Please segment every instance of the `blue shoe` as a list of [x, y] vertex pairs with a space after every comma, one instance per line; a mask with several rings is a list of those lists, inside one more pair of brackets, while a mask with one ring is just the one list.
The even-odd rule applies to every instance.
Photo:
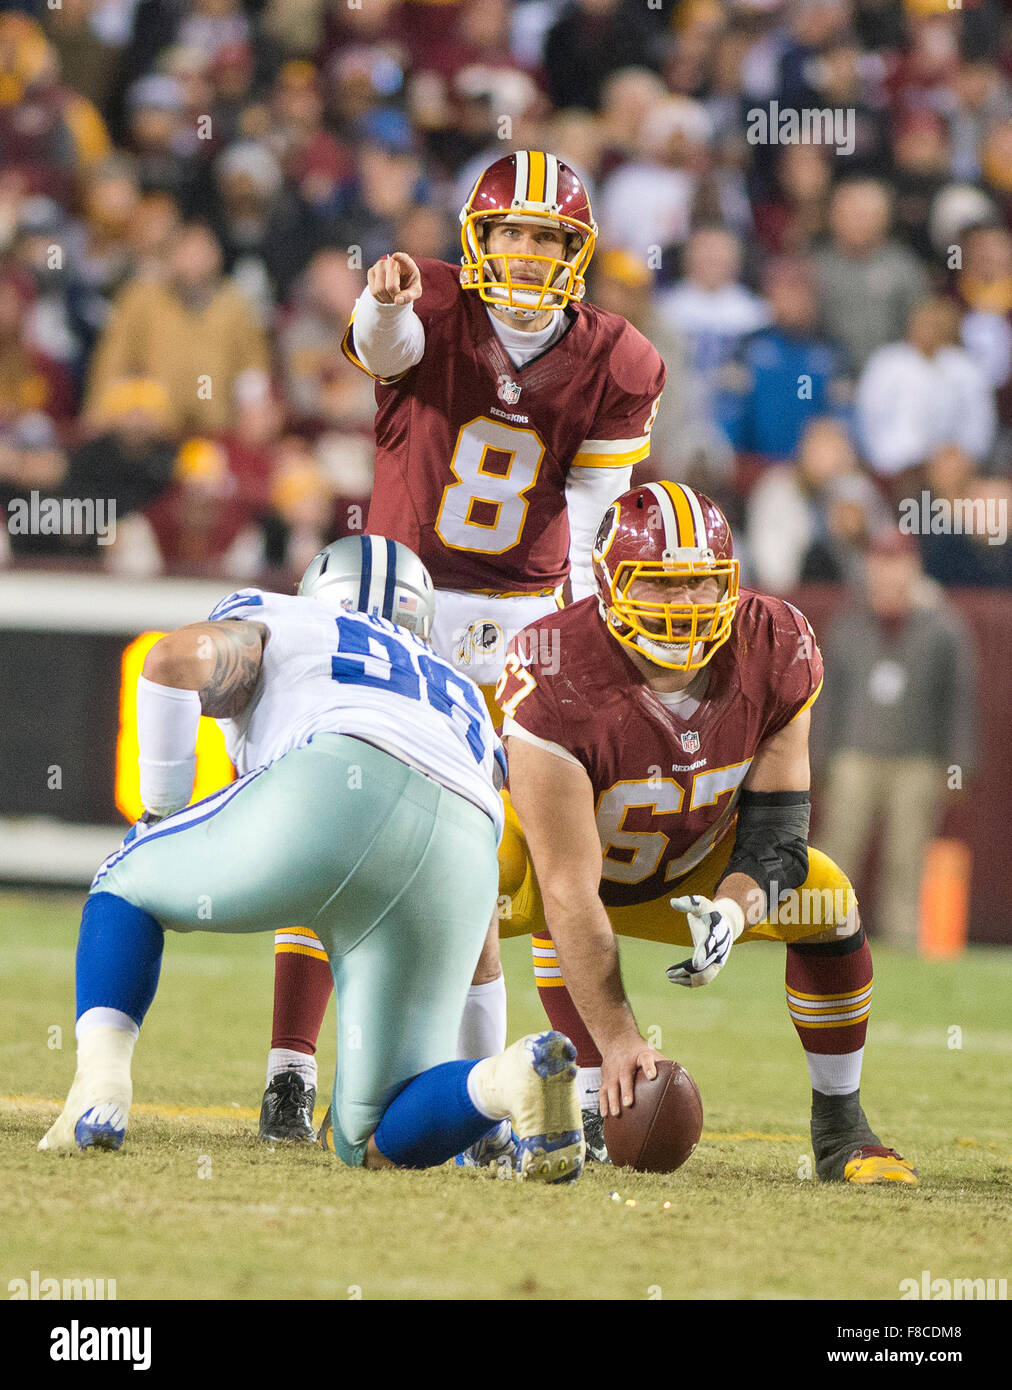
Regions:
[[508, 1120], [503, 1120], [478, 1141], [456, 1157], [455, 1162], [457, 1166], [480, 1168], [496, 1167], [501, 1175], [512, 1176], [518, 1144], [517, 1139]]
[[75, 1141], [78, 1149], [96, 1148], [112, 1151], [120, 1149], [126, 1134], [127, 1118], [122, 1109], [112, 1101], [91, 1107], [75, 1124]]

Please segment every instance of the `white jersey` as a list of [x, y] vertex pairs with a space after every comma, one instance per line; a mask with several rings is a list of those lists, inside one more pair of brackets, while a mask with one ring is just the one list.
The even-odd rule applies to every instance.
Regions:
[[501, 837], [505, 815], [495, 782], [501, 784], [505, 758], [478, 687], [411, 633], [381, 618], [353, 611], [340, 613], [310, 597], [282, 595], [246, 588], [220, 601], [208, 620], [248, 620], [264, 624], [271, 634], [264, 648], [261, 674], [247, 708], [236, 718], [219, 720], [230, 756], [240, 775], [268, 764], [308, 742], [314, 733], [331, 732], [361, 738], [379, 747], [476, 804], [492, 818]]

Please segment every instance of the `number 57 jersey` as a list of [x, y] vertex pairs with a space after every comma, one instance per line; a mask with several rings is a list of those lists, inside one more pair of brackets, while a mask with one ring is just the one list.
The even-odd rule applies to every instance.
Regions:
[[822, 683], [822, 658], [807, 620], [797, 609], [778, 599], [742, 589], [729, 640], [718, 649], [688, 691], [675, 696], [655, 693], [600, 618], [597, 598], [588, 598], [523, 630], [513, 643], [495, 696], [506, 717], [502, 733], [547, 744], [553, 753], [581, 764], [591, 780], [602, 856], [601, 900], [606, 907], [631, 906], [667, 896], [733, 829], [741, 786], [759, 746], [814, 702]]
[[[376, 463], [368, 530], [408, 544], [427, 566], [436, 588], [511, 594], [544, 593], [557, 589], [568, 575], [569, 532], [564, 488], [570, 466], [625, 467], [648, 456], [650, 431], [665, 378], [665, 367], [655, 348], [622, 317], [582, 304], [569, 308], [567, 330], [539, 356], [518, 369], [499, 340], [483, 301], [459, 286], [459, 269], [438, 260], [419, 261], [423, 291], [414, 308], [426, 331], [422, 361], [395, 380], [377, 382]], [[345, 336], [344, 351], [356, 365], [353, 323]]]
[[411, 633], [381, 618], [354, 611], [340, 614], [311, 598], [246, 589], [224, 598], [210, 614], [210, 620], [250, 620], [268, 628], [260, 677], [246, 709], [236, 718], [219, 720], [229, 755], [240, 775], [273, 762], [291, 750], [306, 744], [315, 733], [332, 732], [360, 738], [386, 751], [471, 801], [490, 816], [501, 835], [504, 812], [495, 782], [505, 762], [479, 689]]

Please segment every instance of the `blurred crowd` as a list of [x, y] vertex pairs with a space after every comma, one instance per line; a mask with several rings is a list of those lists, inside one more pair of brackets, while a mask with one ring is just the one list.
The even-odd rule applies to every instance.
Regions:
[[[806, 580], [846, 582], [908, 498], [979, 503], [978, 517], [1007, 515], [1012, 469], [1012, 21], [997, 0], [539, 0], [27, 0], [0, 6], [0, 505], [25, 494], [116, 499], [117, 540], [103, 552], [89, 536], [0, 535], [0, 565], [76, 558], [127, 574], [188, 573], [243, 580], [300, 569], [323, 543], [362, 527], [372, 481], [373, 384], [343, 357], [339, 342], [369, 265], [388, 250], [459, 260], [458, 211], [480, 169], [515, 148], [551, 149], [586, 182], [601, 232], [587, 299], [627, 317], [658, 346], [670, 373], [643, 476], [668, 476], [700, 486], [724, 505], [740, 537], [748, 582], [781, 593]], [[946, 586], [1012, 586], [1012, 549], [992, 531], [954, 532], [918, 536], [924, 570]], [[775, 139], [777, 110], [841, 112], [849, 137], [832, 145]], [[766, 139], [752, 143], [754, 111], [769, 113]]]

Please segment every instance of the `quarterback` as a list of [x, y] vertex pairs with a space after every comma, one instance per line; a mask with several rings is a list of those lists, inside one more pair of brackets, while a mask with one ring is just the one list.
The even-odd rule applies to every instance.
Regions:
[[[424, 1167], [441, 1163], [505, 1122], [518, 1137], [518, 1172], [544, 1182], [578, 1178], [584, 1150], [571, 1042], [551, 1031], [530, 1035], [495, 1057], [454, 1061], [465, 996], [498, 897], [496, 848], [503, 820], [501, 749], [478, 688], [431, 652], [432, 582], [416, 555], [389, 539], [365, 536], [337, 541], [314, 559], [295, 597], [246, 589], [223, 599], [207, 620], [166, 635], [149, 653], [139, 685], [142, 796], [149, 809], [95, 876], [82, 916], [77, 956], [77, 1072], [62, 1114], [39, 1144], [44, 1150], [121, 1147], [132, 1097], [132, 1049], [157, 987], [165, 931], [269, 932], [294, 919], [311, 926], [331, 962], [342, 1031], [331, 1111], [332, 1148], [349, 1165]], [[240, 776], [226, 789], [188, 808], [200, 714], [218, 718]]]
[[[368, 527], [415, 550], [431, 573], [438, 595], [431, 642], [436, 652], [479, 683], [497, 720], [492, 694], [510, 637], [538, 618], [558, 610], [567, 579], [575, 599], [594, 592], [590, 553], [598, 522], [610, 502], [629, 487], [632, 467], [649, 453], [651, 429], [665, 379], [665, 367], [655, 348], [624, 319], [584, 303], [585, 276], [594, 251], [596, 228], [586, 191], [577, 175], [550, 153], [525, 149], [496, 161], [480, 176], [460, 212], [462, 260], [458, 266], [396, 252], [372, 265], [343, 342], [347, 357], [376, 380], [376, 463]], [[293, 929], [276, 940], [275, 1016], [261, 1124], [263, 1138], [311, 1138], [309, 1092], [315, 1085], [315, 1043], [331, 987], [326, 961], [310, 934]], [[461, 1056], [500, 1050], [505, 1041], [506, 1001], [496, 935], [491, 932], [465, 1012]]]
[[789, 603], [741, 588], [727, 520], [713, 502], [690, 488], [663, 481], [626, 492], [606, 511], [592, 553], [598, 593], [546, 620], [559, 631], [560, 660], [551, 669], [538, 660], [539, 643], [518, 643], [508, 655], [498, 689], [510, 759], [510, 796], [524, 839], [510, 816], [502, 852], [500, 890], [513, 898], [502, 934], [532, 933], [538, 990], [554, 1027], [564, 1027], [577, 1046], [588, 1152], [604, 1161], [602, 1117], [632, 1103], [637, 1066], [653, 1076], [658, 1055], [641, 1035], [620, 976], [616, 934], [689, 945], [693, 953], [666, 972], [676, 984], [695, 988], [712, 983], [738, 939], [785, 941], [787, 1005], [806, 1056], [812, 1089], [811, 1135], [819, 1178], [864, 1183], [919, 1181], [911, 1163], [880, 1143], [864, 1116], [859, 1087], [872, 988], [872, 960], [849, 881], [833, 862], [809, 845], [809, 712], [823, 681], [822, 659], [806, 618]]

